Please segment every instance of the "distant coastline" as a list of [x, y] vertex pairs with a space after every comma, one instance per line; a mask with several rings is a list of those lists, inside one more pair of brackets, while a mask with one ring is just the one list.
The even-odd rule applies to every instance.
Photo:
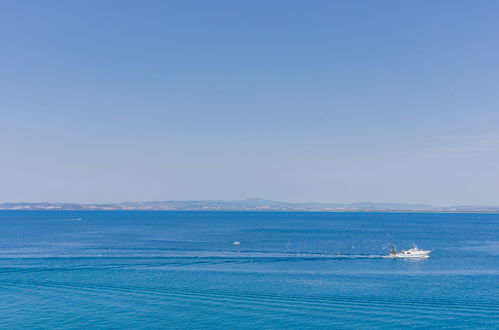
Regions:
[[428, 205], [420, 204], [376, 203], [354, 203], [348, 204], [326, 203], [291, 203], [274, 201], [257, 198], [237, 200], [232, 201], [216, 200], [167, 201], [135, 202], [103, 203], [53, 203], [49, 202], [31, 203], [0, 203], [0, 210], [108, 210], [179, 211], [279, 211], [302, 212], [395, 212], [418, 213], [499, 213], [499, 206], [488, 206], [472, 205], [458, 206], [436, 207]]

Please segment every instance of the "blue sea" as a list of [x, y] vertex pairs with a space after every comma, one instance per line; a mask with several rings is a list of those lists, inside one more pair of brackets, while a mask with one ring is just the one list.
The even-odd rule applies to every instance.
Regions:
[[[499, 214], [359, 213], [235, 212], [90, 211], [0, 211], [0, 328], [21, 329], [129, 328], [138, 329], [310, 329], [325, 328], [358, 329], [422, 328], [487, 329], [499, 328]], [[392, 243], [402, 250], [414, 244], [433, 251], [429, 260], [386, 259]]]

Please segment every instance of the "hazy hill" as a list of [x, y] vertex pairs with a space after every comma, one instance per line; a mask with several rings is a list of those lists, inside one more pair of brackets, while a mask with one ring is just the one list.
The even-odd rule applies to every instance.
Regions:
[[362, 211], [413, 212], [499, 212], [499, 206], [487, 206], [473, 205], [441, 207], [434, 207], [429, 205], [417, 204], [383, 203], [362, 202], [346, 204], [330, 203], [316, 203], [312, 202], [304, 203], [289, 203], [269, 200], [258, 198], [250, 198], [250, 199], [226, 201], [222, 200], [204, 200], [170, 201], [132, 202], [108, 203], [50, 203], [46, 202], [34, 203], [0, 203], [0, 210], [171, 210], [238, 211], [304, 211], [347, 212]]

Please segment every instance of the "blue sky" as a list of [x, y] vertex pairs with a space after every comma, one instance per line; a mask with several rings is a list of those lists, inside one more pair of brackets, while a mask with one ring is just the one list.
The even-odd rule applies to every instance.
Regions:
[[240, 199], [254, 196], [285, 201], [351, 202], [359, 201], [427, 203], [437, 205], [464, 204], [499, 204], [499, 26], [497, 1], [183, 1], [0, 1], [0, 202], [42, 201], [85, 202], [208, 199]]

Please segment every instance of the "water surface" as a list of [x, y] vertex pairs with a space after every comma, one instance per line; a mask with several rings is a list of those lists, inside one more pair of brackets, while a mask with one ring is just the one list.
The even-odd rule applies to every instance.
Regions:
[[[0, 327], [5, 328], [262, 328], [428, 328], [497, 328], [499, 312], [499, 214], [321, 213], [275, 212], [151, 212], [129, 211], [0, 211]], [[428, 260], [386, 259], [392, 243], [401, 248], [409, 248], [412, 243], [434, 251]]]

